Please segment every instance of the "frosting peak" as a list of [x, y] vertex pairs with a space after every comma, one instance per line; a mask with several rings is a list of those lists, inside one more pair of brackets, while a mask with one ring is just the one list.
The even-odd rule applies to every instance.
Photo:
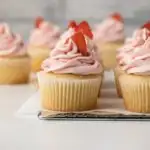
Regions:
[[23, 40], [19, 34], [16, 34], [12, 33], [9, 27], [6, 23], [2, 23], [4, 24], [0, 24], [0, 57], [8, 57], [17, 56], [24, 55], [26, 54], [26, 50], [24, 46]]
[[124, 25], [122, 17], [117, 14], [116, 13], [113, 17], [113, 15], [109, 17], [105, 20], [103, 21], [99, 24], [95, 26], [94, 33], [94, 37], [96, 41], [99, 40], [103, 42], [110, 42], [123, 41], [125, 37], [124, 32]]
[[42, 21], [41, 17], [39, 21], [39, 17], [36, 21], [36, 27], [31, 33], [30, 40], [29, 38], [29, 43], [32, 45], [38, 46], [42, 46], [47, 47], [53, 49], [51, 48], [55, 48], [54, 47], [57, 42], [61, 32], [60, 33], [60, 29], [59, 27], [48, 22], [43, 19]]
[[43, 62], [42, 68], [47, 72], [62, 73], [69, 73], [82, 75], [97, 74], [101, 73], [102, 69], [102, 67], [100, 63], [97, 59], [96, 56], [96, 52], [94, 48], [88, 43], [87, 42], [91, 41], [91, 39], [85, 35], [83, 30], [80, 30], [76, 31], [72, 27], [62, 35], [60, 39], [51, 53], [51, 54], [50, 58], [49, 58]]
[[[150, 21], [148, 21], [145, 23], [139, 28], [134, 31], [132, 37], [130, 37], [125, 40], [125, 44], [129, 44], [128, 43], [132, 42], [132, 39], [133, 41], [136, 36], [140, 36], [142, 33], [142, 31], [143, 29], [148, 30], [150, 31]], [[147, 31], [146, 30], [146, 32], [147, 32]]]

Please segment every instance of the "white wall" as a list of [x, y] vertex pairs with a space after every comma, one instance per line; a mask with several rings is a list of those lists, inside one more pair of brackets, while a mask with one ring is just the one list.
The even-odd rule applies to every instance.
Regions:
[[73, 19], [79, 20], [86, 19], [92, 24], [99, 21], [103, 18], [109, 13], [113, 11], [119, 11], [123, 14], [126, 19], [126, 24], [128, 25], [128, 29], [127, 32], [130, 33], [132, 29], [133, 28], [141, 24], [146, 20], [150, 19], [150, 0], [0, 0], [0, 21], [6, 21], [10, 23], [15, 31], [19, 32], [27, 39], [29, 32], [29, 31], [32, 27], [33, 20], [36, 16], [41, 15], [48, 19], [53, 21], [59, 24], [63, 27], [67, 26], [66, 25], [68, 20]]

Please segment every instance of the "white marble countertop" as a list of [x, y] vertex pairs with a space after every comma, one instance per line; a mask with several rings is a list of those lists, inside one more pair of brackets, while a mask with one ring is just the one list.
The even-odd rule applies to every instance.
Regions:
[[26, 101], [28, 97], [33, 94], [35, 90], [32, 86], [26, 85], [22, 86], [1, 86], [0, 89], [0, 149], [3, 150], [50, 150], [48, 149], [57, 150], [118, 150], [150, 150], [150, 122], [93, 122], [59, 121], [55, 121], [51, 122], [32, 119], [16, 118], [14, 115], [15, 111]]

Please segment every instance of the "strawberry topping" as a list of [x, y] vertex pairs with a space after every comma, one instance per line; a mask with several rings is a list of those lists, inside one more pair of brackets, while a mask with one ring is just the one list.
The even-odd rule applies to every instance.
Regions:
[[38, 28], [40, 27], [40, 25], [44, 20], [44, 18], [42, 17], [37, 17], [35, 21], [35, 27]]
[[69, 22], [68, 27], [69, 28], [76, 28], [77, 26], [76, 22], [73, 20]]
[[110, 16], [117, 21], [124, 22], [124, 20], [120, 13], [114, 12], [116, 13], [114, 13]]
[[77, 46], [79, 51], [83, 56], [87, 56], [88, 55], [86, 43], [85, 38], [82, 32], [78, 32], [76, 33], [71, 37], [73, 41], [74, 41]]
[[150, 30], [150, 21], [147, 21], [144, 25], [143, 24], [141, 28], [145, 28], [149, 30]]
[[91, 39], [93, 38], [93, 35], [91, 29], [89, 25], [86, 21], [82, 21], [78, 26], [76, 30], [79, 31], [83, 32], [83, 34], [87, 36]]

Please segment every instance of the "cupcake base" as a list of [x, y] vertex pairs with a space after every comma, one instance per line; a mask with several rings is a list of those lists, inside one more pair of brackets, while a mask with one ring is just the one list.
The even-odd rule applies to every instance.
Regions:
[[44, 109], [52, 110], [57, 111], [80, 111], [92, 109], [96, 107], [97, 103], [98, 96], [100, 88], [102, 77], [99, 75], [80, 76], [76, 75], [68, 74], [58, 75], [51, 73], [39, 72], [38, 75], [39, 87], [41, 98], [41, 104]]
[[27, 56], [23, 56], [21, 57], [5, 58], [0, 58], [0, 84], [18, 84], [27, 83], [29, 81], [30, 67], [30, 58]]
[[44, 60], [48, 57], [50, 53], [50, 49], [48, 48], [43, 47], [29, 46], [28, 48], [28, 52], [31, 58], [31, 68], [32, 72], [37, 72], [41, 70], [41, 65]]
[[116, 57], [117, 49], [121, 47], [122, 46], [124, 42], [111, 42], [103, 43], [99, 42], [97, 45], [97, 46], [99, 50], [99, 57], [100, 55], [104, 66], [104, 69], [108, 70], [111, 69], [115, 68], [117, 64]]
[[119, 81], [120, 83], [123, 96], [124, 100], [125, 106], [126, 109], [133, 112], [144, 113], [150, 113], [150, 76], [142, 76], [132, 75], [124, 74], [119, 77]]

